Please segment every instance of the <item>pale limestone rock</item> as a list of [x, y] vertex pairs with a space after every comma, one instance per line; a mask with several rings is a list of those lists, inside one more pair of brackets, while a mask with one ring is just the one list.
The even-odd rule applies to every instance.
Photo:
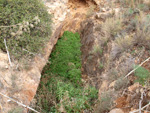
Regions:
[[99, 90], [99, 95], [98, 96], [100, 101], [101, 94], [102, 92], [107, 91], [108, 87], [108, 81], [106, 80], [104, 81], [103, 81], [101, 86]]
[[134, 83], [134, 84], [128, 87], [128, 89], [130, 92], [134, 92], [136, 89], [140, 87], [140, 84], [138, 83]]
[[113, 81], [109, 86], [109, 88], [114, 88], [116, 81]]
[[124, 113], [121, 109], [117, 108], [114, 109], [109, 112], [110, 113]]
[[100, 4], [102, 0], [94, 0], [98, 6], [99, 4], [100, 6]]

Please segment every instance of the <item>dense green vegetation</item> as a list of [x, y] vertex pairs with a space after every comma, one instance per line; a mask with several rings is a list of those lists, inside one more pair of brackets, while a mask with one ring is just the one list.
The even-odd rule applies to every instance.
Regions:
[[58, 42], [55, 49], [51, 55], [50, 60], [49, 58], [50, 63], [45, 68], [42, 77], [42, 82], [38, 90], [36, 97], [38, 101], [36, 106], [40, 106], [44, 111], [40, 111], [43, 112], [47, 112], [45, 113], [52, 112], [65, 112], [69, 113], [73, 112], [78, 113], [86, 109], [91, 110], [92, 105], [94, 101], [97, 97], [97, 91], [95, 88], [87, 86], [83, 87], [83, 83], [81, 81], [81, 56], [80, 45], [81, 47], [80, 41], [80, 37], [78, 33], [74, 33], [66, 31], [59, 41]]
[[65, 32], [62, 38], [58, 41], [55, 51], [52, 53], [50, 61], [51, 63], [50, 68], [54, 74], [64, 77], [72, 82], [77, 83], [76, 86], [81, 80], [81, 70], [80, 72], [81, 64], [81, 56], [80, 45], [81, 47], [80, 41], [80, 37], [78, 33], [72, 34], [74, 33], [66, 32]]
[[28, 58], [32, 56], [30, 53], [36, 54], [37, 53], [42, 52], [43, 45], [44, 45], [46, 41], [50, 38], [51, 32], [51, 17], [48, 13], [46, 8], [43, 3], [39, 0], [0, 0], [0, 49], [4, 51], [5, 53], [4, 38], [6, 39], [8, 48], [12, 57], [16, 59], [22, 58], [23, 57], [27, 59], [28, 56]]
[[[150, 74], [149, 70], [148, 70], [143, 67], [139, 67], [135, 72], [135, 76], [137, 76], [137, 80], [136, 78], [135, 82], [138, 82], [143, 85], [149, 85], [147, 83], [149, 82]], [[134, 67], [136, 68], [139, 66]]]

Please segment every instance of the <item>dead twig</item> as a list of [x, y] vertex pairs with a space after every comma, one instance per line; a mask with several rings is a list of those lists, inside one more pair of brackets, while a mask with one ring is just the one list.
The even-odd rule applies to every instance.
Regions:
[[139, 111], [144, 109], [145, 108], [150, 105], [150, 101], [149, 103], [140, 109], [133, 111], [129, 112], [132, 113], [134, 113], [139, 112]]
[[15, 100], [10, 97], [6, 96], [8, 95], [2, 94], [0, 91], [0, 95], [1, 95], [16, 103], [19, 105], [20, 105], [33, 111], [37, 113], [41, 113], [32, 108], [19, 102]]
[[29, 51], [23, 48], [22, 50], [28, 52], [30, 54], [35, 56], [36, 54]]
[[0, 28], [6, 28], [15, 27], [21, 24], [19, 22], [19, 24], [6, 26], [0, 26]]
[[141, 98], [139, 102], [139, 113], [141, 113], [142, 102], [143, 100], [144, 92], [141, 93]]
[[150, 57], [148, 58], [139, 65], [134, 69], [127, 74], [124, 78], [128, 77], [130, 75], [136, 70], [140, 67], [145, 63], [150, 60]]
[[6, 42], [6, 39], [4, 37], [4, 42], [7, 53], [10, 65], [12, 68], [12, 65], [9, 52], [8, 49]]

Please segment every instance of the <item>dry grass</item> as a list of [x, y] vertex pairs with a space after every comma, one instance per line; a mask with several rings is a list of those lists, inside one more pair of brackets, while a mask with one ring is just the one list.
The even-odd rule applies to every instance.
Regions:
[[119, 74], [118, 70], [117, 70], [114, 68], [113, 68], [109, 71], [107, 80], [111, 82], [112, 82], [118, 79]]
[[145, 14], [141, 12], [139, 16], [137, 18], [138, 20], [136, 24], [136, 30], [134, 40], [137, 45], [146, 47], [146, 48], [150, 49], [150, 23], [149, 25], [150, 21], [150, 16], [149, 15], [145, 15]]
[[143, 0], [125, 0], [126, 4], [131, 7], [135, 8], [138, 4], [141, 4], [145, 1]]
[[93, 50], [92, 48], [91, 54], [96, 54], [94, 55], [98, 54], [96, 55], [102, 55], [103, 54], [103, 50], [101, 46], [100, 45], [97, 45], [93, 46]]
[[135, 18], [134, 18], [130, 21], [128, 26], [127, 26], [126, 30], [130, 30], [128, 29], [132, 30], [128, 32], [132, 32], [130, 34], [127, 32], [126, 31], [124, 35], [119, 35], [116, 37], [114, 41], [116, 46], [114, 47], [118, 49], [116, 50], [119, 50], [119, 52], [122, 52], [133, 47], [134, 46], [143, 47], [143, 46], [148, 49], [150, 49], [150, 23], [149, 25], [150, 21], [150, 15], [147, 15], [142, 12], [140, 12], [140, 14], [135, 16]]
[[113, 105], [113, 101], [114, 97], [113, 99], [114, 95], [113, 97], [114, 92], [110, 90], [109, 91], [103, 92], [101, 95], [99, 103], [98, 103], [96, 108], [95, 113], [104, 113], [109, 111]]
[[149, 11], [150, 9], [150, 0], [118, 0], [119, 4], [120, 2], [122, 6], [127, 7], [133, 9], [139, 9], [143, 11]]
[[97, 7], [95, 5], [91, 5], [88, 10], [86, 16], [87, 18], [91, 16], [92, 16], [93, 13], [95, 8]]
[[122, 88], [126, 88], [129, 82], [129, 81], [126, 77], [125, 79], [122, 77], [121, 77], [117, 80], [116, 80], [114, 88], [116, 89], [114, 90], [121, 90]]
[[106, 39], [104, 40], [109, 40], [109, 38], [114, 37], [122, 28], [122, 18], [118, 16], [119, 17], [115, 17], [109, 18], [102, 24], [102, 31], [104, 32], [105, 36]]
[[117, 38], [115, 41], [116, 45], [117, 43], [118, 48], [120, 48], [123, 52], [123, 50], [128, 49], [132, 47], [134, 43], [133, 44], [134, 40], [132, 35], [125, 35], [127, 36]]
[[123, 5], [125, 5], [129, 7], [134, 8], [138, 6], [140, 4], [144, 3], [144, 0], [117, 0]]

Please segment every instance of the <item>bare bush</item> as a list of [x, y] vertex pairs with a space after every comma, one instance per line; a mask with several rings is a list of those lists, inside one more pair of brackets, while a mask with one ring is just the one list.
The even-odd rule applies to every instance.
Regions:
[[145, 15], [145, 14], [141, 12], [139, 16], [137, 17], [138, 19], [136, 26], [136, 30], [134, 40], [136, 44], [140, 46], [144, 46], [149, 49], [150, 49], [150, 23], [149, 25], [150, 21], [150, 16], [149, 15]]
[[109, 38], [116, 35], [122, 28], [122, 18], [118, 16], [119, 17], [115, 17], [109, 18], [102, 24], [102, 30], [105, 34], [106, 39], [109, 40]]
[[131, 35], [127, 35], [123, 37], [118, 37], [115, 41], [119, 49], [120, 48], [123, 52], [123, 50], [128, 49], [132, 47], [134, 43], [133, 44], [134, 39], [133, 41], [133, 36]]
[[95, 113], [101, 113], [108, 112], [111, 108], [113, 105], [113, 101], [114, 97], [113, 99], [114, 95], [113, 97], [114, 92], [110, 90], [105, 92], [104, 92], [101, 94], [100, 101], [97, 106], [96, 111], [95, 109]]
[[129, 82], [129, 81], [126, 77], [125, 79], [122, 77], [120, 77], [115, 83], [115, 87], [114, 85], [115, 90], [119, 90], [123, 88], [126, 88]]

